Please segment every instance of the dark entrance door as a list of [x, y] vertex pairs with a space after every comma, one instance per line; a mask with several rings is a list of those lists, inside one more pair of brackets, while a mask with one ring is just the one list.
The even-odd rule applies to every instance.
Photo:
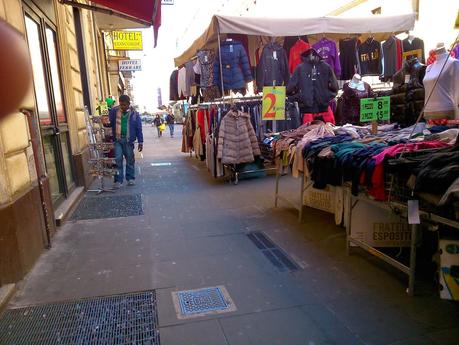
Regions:
[[60, 69], [56, 29], [54, 25], [40, 9], [31, 4], [30, 8], [25, 4], [25, 22], [27, 38], [33, 68], [34, 86], [44, 153], [52, 198], [54, 206], [58, 204], [69, 195], [75, 186], [75, 179], [70, 144], [69, 130], [62, 89], [62, 81]]

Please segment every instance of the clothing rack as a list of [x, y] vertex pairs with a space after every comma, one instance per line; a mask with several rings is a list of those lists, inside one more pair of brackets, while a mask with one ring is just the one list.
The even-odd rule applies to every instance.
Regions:
[[230, 179], [229, 177], [229, 182], [235, 184], [233, 185], [237, 185], [239, 181], [239, 177], [242, 175], [248, 174], [252, 174], [261, 172], [265, 172], [274, 171], [278, 169], [276, 167], [268, 168], [256, 169], [244, 171], [238, 171], [236, 170], [234, 165], [224, 165], [224, 167], [229, 169], [231, 172]]

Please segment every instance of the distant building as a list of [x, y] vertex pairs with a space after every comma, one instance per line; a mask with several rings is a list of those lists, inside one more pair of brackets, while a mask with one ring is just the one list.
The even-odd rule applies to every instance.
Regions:
[[162, 100], [162, 92], [161, 88], [157, 88], [157, 95], [158, 107], [159, 107], [163, 105]]

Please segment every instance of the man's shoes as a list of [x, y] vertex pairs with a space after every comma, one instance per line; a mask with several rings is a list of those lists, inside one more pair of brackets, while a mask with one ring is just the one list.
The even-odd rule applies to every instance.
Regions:
[[127, 184], [129, 186], [134, 186], [135, 185], [135, 181], [133, 180], [129, 180]]
[[120, 188], [122, 184], [119, 182], [114, 182], [112, 186], [112, 189], [118, 189]]

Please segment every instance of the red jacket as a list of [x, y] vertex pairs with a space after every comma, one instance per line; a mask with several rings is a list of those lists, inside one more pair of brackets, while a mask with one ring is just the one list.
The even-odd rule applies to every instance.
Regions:
[[291, 48], [289, 56], [289, 69], [290, 73], [293, 73], [296, 67], [302, 62], [301, 58], [301, 54], [305, 51], [311, 47], [308, 43], [300, 39], [291, 47]]

